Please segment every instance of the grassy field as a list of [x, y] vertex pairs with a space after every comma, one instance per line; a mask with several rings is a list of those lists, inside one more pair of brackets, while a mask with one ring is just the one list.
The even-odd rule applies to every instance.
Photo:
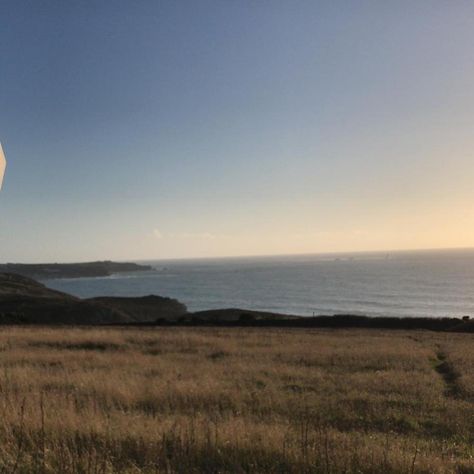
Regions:
[[420, 332], [342, 330], [169, 328], [127, 329], [27, 328], [2, 328], [0, 335], [0, 473], [78, 472], [83, 473], [125, 472], [130, 473], [178, 472], [329, 473], [474, 472], [474, 335]]

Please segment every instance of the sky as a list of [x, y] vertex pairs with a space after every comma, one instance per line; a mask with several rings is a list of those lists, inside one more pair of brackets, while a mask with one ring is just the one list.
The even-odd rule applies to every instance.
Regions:
[[0, 1], [0, 137], [8, 163], [0, 199], [0, 262], [55, 262], [103, 259], [126, 260], [461, 247], [474, 247], [474, 2], [467, 0], [308, 1], [226, 0], [153, 0], [101, 2], [92, 0], [4, 0]]

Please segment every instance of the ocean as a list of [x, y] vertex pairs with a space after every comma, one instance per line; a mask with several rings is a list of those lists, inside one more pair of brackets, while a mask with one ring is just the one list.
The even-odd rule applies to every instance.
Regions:
[[474, 315], [474, 249], [466, 250], [426, 251], [311, 255], [158, 261], [144, 262], [153, 266], [155, 271], [113, 275], [109, 277], [51, 280], [43, 282], [51, 287], [81, 297], [108, 296], [139, 296], [154, 294], [176, 298], [187, 305], [190, 311], [231, 307], [309, 316], [314, 315], [347, 313], [380, 316], [436, 317]]

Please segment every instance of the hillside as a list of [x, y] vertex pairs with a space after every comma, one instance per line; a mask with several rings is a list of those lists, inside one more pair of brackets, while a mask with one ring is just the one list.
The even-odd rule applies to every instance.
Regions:
[[327, 328], [392, 329], [444, 331], [465, 332], [474, 332], [474, 320], [449, 317], [441, 318], [407, 317], [374, 317], [362, 315], [347, 314], [323, 315], [308, 317], [232, 308], [201, 311], [185, 315], [176, 322], [170, 321], [165, 323], [193, 326], [198, 325], [260, 327], [303, 328]]
[[131, 298], [102, 298], [87, 300], [83, 300], [61, 292], [49, 289], [44, 285], [32, 279], [20, 275], [0, 273], [0, 323], [7, 324], [13, 323], [36, 324], [108, 324], [112, 323], [119, 324], [154, 320], [158, 318], [171, 318], [186, 312], [186, 306], [173, 299], [159, 297]]
[[135, 321], [156, 321], [160, 319], [172, 320], [176, 320], [187, 313], [187, 308], [183, 303], [171, 298], [152, 295], [141, 297], [97, 297], [86, 300], [87, 302], [109, 308], [114, 311], [118, 311], [126, 314]]
[[0, 322], [5, 323], [65, 324], [90, 324], [112, 322], [129, 322], [133, 320], [129, 317], [118, 311], [92, 304], [67, 294], [52, 290], [30, 278], [19, 275], [2, 273], [0, 277]]

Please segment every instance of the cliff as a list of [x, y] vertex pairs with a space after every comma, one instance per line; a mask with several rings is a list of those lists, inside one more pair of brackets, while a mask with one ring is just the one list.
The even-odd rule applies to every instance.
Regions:
[[61, 292], [49, 289], [44, 285], [32, 279], [21, 275], [0, 273], [0, 323], [7, 324], [107, 324], [118, 324], [131, 323], [139, 321], [153, 321], [159, 318], [173, 319], [186, 312], [186, 307], [176, 300], [154, 296], [142, 298], [98, 298], [87, 300], [83, 300]]

